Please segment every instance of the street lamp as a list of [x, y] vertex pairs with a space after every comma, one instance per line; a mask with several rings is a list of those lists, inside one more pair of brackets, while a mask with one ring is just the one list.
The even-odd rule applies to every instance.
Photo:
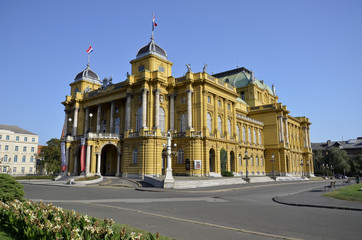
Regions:
[[309, 164], [309, 160], [307, 160], [307, 164], [306, 164], [308, 172], [307, 176], [308, 176], [309, 179], [310, 177], [310, 173]]
[[303, 160], [301, 159], [300, 163], [302, 174], [302, 179], [303, 177], [303, 169], [304, 163], [303, 165]]
[[329, 179], [329, 175], [328, 171], [329, 167], [327, 163], [326, 166], [326, 175]]
[[89, 113], [90, 122], [90, 126], [88, 130], [88, 132], [92, 132], [92, 120], [93, 114], [91, 113]]
[[273, 157], [275, 157], [273, 153], [271, 157], [273, 158], [271, 158], [272, 166], [272, 175], [274, 180], [276, 181], [274, 169], [274, 164], [275, 158]]
[[244, 158], [246, 162], [246, 181], [249, 182], [248, 173], [248, 159], [249, 159], [247, 150], [245, 150], [245, 157]]
[[174, 182], [174, 181], [171, 164], [171, 153], [172, 155], [171, 146], [171, 132], [168, 132], [167, 137], [167, 143], [166, 147], [167, 161], [166, 175], [164, 181], [164, 188], [173, 188]]

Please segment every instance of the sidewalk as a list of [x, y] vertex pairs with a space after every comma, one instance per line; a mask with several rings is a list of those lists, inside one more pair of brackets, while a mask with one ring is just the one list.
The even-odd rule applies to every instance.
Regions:
[[[326, 197], [322, 195], [329, 191], [328, 190], [325, 192], [323, 187], [318, 188], [302, 192], [280, 196], [274, 197], [273, 200], [278, 203], [283, 204], [294, 206], [314, 207], [335, 209], [348, 210], [358, 211], [362, 211], [362, 202], [355, 202], [343, 200], [336, 199], [331, 197]], [[336, 190], [345, 186], [342, 182], [336, 182]], [[351, 184], [355, 184], [354, 182]], [[325, 184], [328, 185], [328, 183]]]

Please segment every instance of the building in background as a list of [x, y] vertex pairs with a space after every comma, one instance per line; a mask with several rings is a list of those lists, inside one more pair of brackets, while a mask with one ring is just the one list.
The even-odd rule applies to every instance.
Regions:
[[[89, 65], [75, 77], [74, 81], [70, 83], [71, 91], [64, 102], [65, 114], [63, 145], [63, 170], [65, 174], [77, 175], [82, 174], [91, 175], [95, 174], [131, 177], [155, 176], [164, 175], [166, 167], [166, 136], [169, 131], [172, 135], [172, 167], [174, 175], [205, 176], [221, 176], [222, 170], [232, 171], [235, 176], [245, 176], [247, 171], [250, 176], [280, 175], [285, 176], [309, 176], [314, 174], [309, 131], [310, 121], [305, 117], [292, 117], [286, 107], [279, 102], [274, 86], [270, 87], [262, 80], [257, 79], [252, 71], [242, 67], [216, 74], [208, 74], [206, 64], [201, 72], [194, 73], [190, 65], [186, 64], [187, 70], [184, 76], [176, 78], [172, 75], [173, 63], [169, 61], [165, 50], [156, 45], [152, 36], [150, 42], [139, 50], [135, 59], [130, 62], [132, 70], [125, 81], [115, 83], [106, 78], [102, 81]], [[222, 163], [221, 155], [226, 152], [226, 162]]]
[[1, 173], [5, 173], [13, 175], [36, 174], [36, 167], [38, 148], [38, 135], [21, 128], [17, 126], [5, 125], [0, 125], [0, 165]]
[[328, 140], [327, 142], [317, 143], [312, 143], [312, 149], [315, 150], [321, 149], [323, 150], [327, 150], [334, 147], [345, 151], [350, 155], [353, 155], [362, 154], [362, 137], [357, 137], [357, 139], [352, 139], [344, 141], [345, 140], [339, 141], [334, 141]]

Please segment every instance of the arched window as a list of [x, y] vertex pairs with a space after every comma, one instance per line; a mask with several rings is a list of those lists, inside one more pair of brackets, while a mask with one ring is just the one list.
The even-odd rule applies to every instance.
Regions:
[[253, 157], [252, 155], [250, 158], [250, 166], [254, 166]]
[[254, 128], [253, 132], [254, 136], [254, 144], [257, 144], [257, 138], [256, 131]]
[[252, 143], [252, 139], [251, 141], [252, 137], [251, 134], [251, 130], [252, 129], [248, 128], [248, 142], [251, 143]]
[[210, 113], [207, 113], [207, 127], [209, 130], [210, 135], [212, 132], [212, 118]]
[[102, 120], [101, 125], [101, 133], [106, 133], [107, 121], [106, 120]]
[[222, 132], [222, 120], [220, 116], [218, 116], [218, 130], [221, 136], [223, 135]]
[[139, 132], [142, 127], [142, 107], [140, 107], [137, 109], [136, 116], [136, 132]]
[[246, 140], [246, 131], [244, 125], [242, 128], [242, 132], [243, 142], [247, 141]]
[[181, 149], [178, 149], [177, 162], [179, 164], [183, 164], [184, 162], [184, 153], [183, 149], [179, 148]]
[[35, 157], [31, 156], [30, 161], [31, 163], [34, 162], [34, 158]]
[[239, 155], [239, 164], [241, 167], [242, 163], [242, 157], [243, 156]]
[[26, 156], [23, 156], [22, 158], [22, 162], [26, 162]]
[[236, 125], [237, 131], [237, 139], [240, 143], [240, 129], [239, 125]]
[[259, 130], [259, 145], [262, 145], [261, 132], [261, 130]]
[[228, 135], [231, 136], [231, 122], [229, 118], [228, 121]]
[[161, 132], [165, 132], [165, 112], [163, 108], [161, 106], [159, 109], [159, 121]]
[[14, 162], [17, 162], [18, 160], [18, 156], [16, 154], [14, 157]]
[[185, 113], [183, 113], [180, 118], [180, 132], [184, 133], [186, 132], [187, 120], [187, 114]]
[[8, 155], [5, 155], [4, 158], [4, 162], [7, 162], [8, 160]]
[[137, 164], [137, 159], [138, 149], [136, 148], [133, 149], [132, 158], [132, 162], [133, 164]]
[[119, 134], [120, 128], [120, 118], [118, 117], [116, 117], [114, 121], [114, 133]]
[[261, 156], [261, 166], [264, 166], [263, 156], [262, 158]]
[[259, 159], [257, 155], [256, 160], [256, 166], [259, 166]]

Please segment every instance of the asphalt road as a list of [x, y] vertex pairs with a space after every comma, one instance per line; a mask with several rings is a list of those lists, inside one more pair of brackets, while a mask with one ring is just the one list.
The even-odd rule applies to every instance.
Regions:
[[290, 239], [361, 239], [362, 233], [362, 212], [345, 210], [289, 206], [276, 203], [272, 201], [273, 197], [325, 186], [324, 182], [310, 182], [277, 182], [225, 187], [227, 191], [220, 191], [220, 188], [211, 188], [186, 191], [170, 191], [158, 192], [138, 191], [128, 188], [123, 188], [111, 185], [87, 187], [67, 187], [34, 185], [24, 184], [25, 197], [36, 201], [42, 200], [67, 209], [73, 209], [82, 213], [101, 218], [112, 218], [117, 222], [126, 224], [155, 233], [155, 232], [178, 239]]

